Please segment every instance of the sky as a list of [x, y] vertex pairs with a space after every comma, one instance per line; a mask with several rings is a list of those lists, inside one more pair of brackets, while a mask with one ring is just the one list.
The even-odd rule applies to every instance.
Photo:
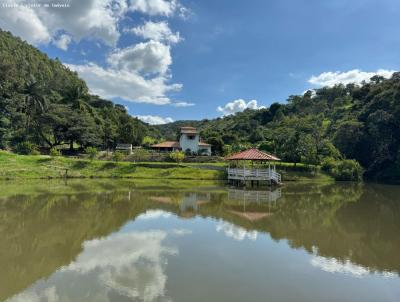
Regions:
[[0, 0], [0, 28], [8, 30], [37, 47], [52, 58], [58, 58], [87, 82], [91, 92], [125, 106], [130, 114], [152, 124], [160, 124], [177, 120], [213, 118], [234, 113], [249, 108], [255, 109], [269, 106], [274, 102], [285, 102], [289, 95], [301, 94], [310, 89], [342, 83], [359, 83], [377, 74], [387, 77], [400, 68], [400, 0], [169, 0], [36, 0], [37, 7], [32, 6], [31, 0]]

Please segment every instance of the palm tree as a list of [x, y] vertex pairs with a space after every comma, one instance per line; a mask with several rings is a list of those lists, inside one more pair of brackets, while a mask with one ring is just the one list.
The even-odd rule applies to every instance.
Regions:
[[24, 100], [23, 109], [26, 115], [25, 128], [26, 134], [28, 134], [29, 129], [31, 121], [34, 116], [39, 113], [43, 113], [47, 107], [47, 103], [44, 90], [42, 86], [36, 81], [34, 77], [31, 77], [31, 79], [27, 81], [23, 91], [24, 96]]
[[[92, 115], [96, 114], [95, 113], [91, 105], [89, 104], [90, 96], [88, 93], [87, 88], [81, 85], [71, 85], [66, 92], [64, 99], [63, 97], [63, 102], [69, 105], [70, 104], [72, 109], [79, 111], [83, 113], [89, 113]], [[74, 141], [72, 138], [69, 143], [70, 143], [70, 150], [73, 151], [73, 145]]]
[[92, 108], [89, 104], [88, 102], [90, 97], [85, 88], [80, 85], [76, 85], [69, 87], [69, 88], [66, 92], [65, 96], [63, 99], [64, 103], [71, 104], [72, 109], [77, 109], [81, 111], [92, 112]]

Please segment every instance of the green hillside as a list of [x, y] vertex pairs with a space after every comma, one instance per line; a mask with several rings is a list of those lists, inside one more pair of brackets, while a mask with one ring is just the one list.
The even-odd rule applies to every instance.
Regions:
[[41, 149], [49, 149], [65, 144], [69, 146], [83, 148], [87, 146], [97, 146], [103, 148], [113, 148], [118, 142], [140, 144], [146, 134], [157, 135], [152, 128], [129, 115], [124, 107], [90, 94], [86, 83], [61, 63], [58, 59], [52, 60], [35, 48], [6, 32], [0, 30], [0, 148], [30, 148], [29, 144]]
[[342, 179], [355, 179], [360, 172], [359, 162], [364, 169], [366, 177], [371, 179], [400, 180], [400, 73], [395, 73], [390, 80], [377, 76], [360, 86], [351, 84], [309, 91], [302, 95], [290, 96], [285, 104], [275, 103], [268, 108], [259, 110], [249, 110], [221, 118], [197, 121], [181, 121], [159, 126], [150, 126], [129, 115], [124, 107], [89, 93], [86, 83], [56, 59], [52, 60], [35, 48], [6, 32], [0, 30], [0, 149], [9, 149], [23, 154], [63, 147], [73, 152], [91, 146], [101, 149], [112, 149], [119, 143], [142, 144], [146, 146], [157, 140], [176, 139], [179, 127], [191, 125], [200, 129], [202, 138], [212, 145], [213, 153], [225, 155], [254, 146], [277, 155], [287, 162], [318, 165], [335, 175], [347, 175]]
[[191, 125], [200, 128], [202, 138], [211, 143], [215, 152], [226, 154], [252, 146], [256, 146], [266, 151], [274, 153], [286, 161], [291, 162], [300, 162], [312, 164], [322, 164], [329, 168], [330, 163], [335, 160], [346, 159], [356, 159], [365, 169], [365, 177], [384, 180], [400, 178], [400, 73], [395, 73], [390, 80], [377, 76], [373, 77], [370, 83], [365, 83], [360, 86], [352, 84], [319, 89], [314, 91], [309, 91], [302, 95], [290, 96], [285, 104], [274, 103], [268, 109], [254, 110], [247, 110], [237, 114], [211, 120], [176, 122], [158, 127], [165, 138], [173, 138], [182, 124]]

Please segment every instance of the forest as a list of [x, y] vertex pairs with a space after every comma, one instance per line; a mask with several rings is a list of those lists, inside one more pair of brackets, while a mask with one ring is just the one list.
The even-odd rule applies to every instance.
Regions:
[[311, 90], [301, 95], [289, 96], [285, 103], [274, 103], [265, 109], [249, 110], [232, 115], [209, 120], [193, 121], [179, 121], [165, 125], [151, 126], [130, 115], [123, 106], [89, 93], [86, 83], [57, 59], [51, 59], [32, 46], [4, 31], [0, 31], [0, 149], [8, 149], [20, 153], [46, 152], [57, 147], [71, 153], [90, 147], [101, 149], [112, 149], [119, 143], [148, 146], [153, 142], [165, 140], [176, 139], [180, 125], [193, 126], [199, 128], [202, 139], [211, 144], [213, 153], [222, 156], [251, 147], [255, 147], [277, 155], [284, 161], [312, 165], [320, 165], [329, 170], [337, 160], [362, 166], [366, 179], [400, 179], [400, 73], [394, 73], [389, 80], [377, 75], [360, 85], [350, 84]]
[[86, 83], [61, 63], [58, 59], [52, 60], [35, 48], [6, 32], [0, 30], [0, 148], [9, 148], [20, 151], [37, 149], [42, 150], [64, 147], [73, 152], [75, 148], [84, 148], [88, 146], [97, 146], [103, 149], [114, 148], [118, 142], [129, 142], [136, 145], [140, 144], [150, 127], [137, 119], [129, 115], [123, 106], [90, 94]]
[[389, 80], [375, 75], [368, 83], [340, 85], [307, 91], [304, 95], [290, 95], [285, 104], [273, 103], [269, 108], [257, 110], [248, 110], [231, 115], [211, 120], [193, 121], [180, 121], [166, 125], [158, 126], [163, 136], [169, 139], [173, 138], [178, 128], [183, 125], [191, 125], [200, 129], [202, 138], [211, 144], [214, 151], [223, 154], [227, 154], [255, 146], [262, 150], [276, 154], [282, 159], [289, 162], [321, 165], [327, 168], [335, 161], [354, 160], [361, 164], [364, 169], [364, 177], [372, 179], [400, 179], [400, 73], [394, 73]]

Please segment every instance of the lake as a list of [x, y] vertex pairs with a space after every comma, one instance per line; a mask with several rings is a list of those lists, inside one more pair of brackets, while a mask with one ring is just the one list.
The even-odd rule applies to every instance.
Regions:
[[154, 181], [137, 182], [104, 180], [100, 181], [76, 180], [65, 182], [51, 181], [17, 183], [13, 182], [0, 183], [0, 301], [31, 301], [35, 302], [74, 301], [200, 301], [294, 301], [298, 302], [329, 301], [400, 301], [400, 186], [347, 183], [288, 183], [278, 190], [242, 191], [217, 183], [178, 181], [174, 182]]

